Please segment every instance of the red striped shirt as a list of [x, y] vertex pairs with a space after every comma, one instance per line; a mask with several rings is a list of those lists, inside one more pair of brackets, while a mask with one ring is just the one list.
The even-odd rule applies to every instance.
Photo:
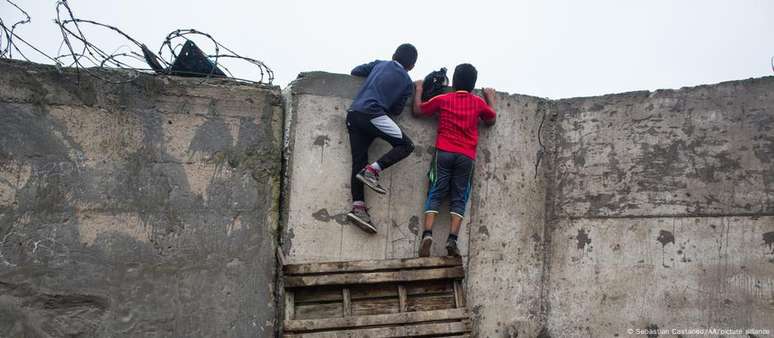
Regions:
[[429, 116], [438, 112], [439, 123], [437, 131], [436, 148], [444, 151], [462, 154], [475, 160], [476, 156], [476, 148], [478, 140], [478, 128], [479, 120], [493, 120], [496, 116], [495, 111], [481, 98], [466, 91], [459, 91], [455, 92], [439, 95], [420, 105], [422, 114]]

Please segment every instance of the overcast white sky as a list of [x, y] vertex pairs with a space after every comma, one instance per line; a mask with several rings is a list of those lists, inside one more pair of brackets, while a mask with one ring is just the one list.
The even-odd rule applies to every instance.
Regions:
[[[131, 1], [69, 0], [76, 16], [115, 25], [156, 51], [167, 33], [178, 28], [193, 28], [207, 32], [238, 53], [264, 61], [276, 72], [275, 83], [284, 87], [301, 72], [315, 70], [346, 73], [354, 66], [377, 58], [390, 58], [396, 46], [403, 42], [412, 42], [419, 50], [418, 66], [410, 73], [413, 79], [421, 79], [430, 71], [444, 66], [452, 70], [457, 63], [470, 62], [479, 69], [478, 87], [491, 86], [502, 91], [555, 98], [595, 95], [645, 89], [676, 88], [773, 74], [770, 58], [774, 55], [774, 1], [759, 0], [627, 1], [617, 0], [595, 1], [403, 1], [319, 1], [137, 0]], [[32, 15], [32, 23], [18, 29], [17, 33], [52, 54], [57, 53], [62, 36], [53, 23], [55, 0], [15, 0]], [[85, 33], [106, 50], [113, 50], [125, 43], [116, 35], [90, 30]], [[12, 21], [11, 8], [3, 2], [0, 13], [6, 22]], [[249, 67], [231, 67], [238, 76], [249, 77]]]

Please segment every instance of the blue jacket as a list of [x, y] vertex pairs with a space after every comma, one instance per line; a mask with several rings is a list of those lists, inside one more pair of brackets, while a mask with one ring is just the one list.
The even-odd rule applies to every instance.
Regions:
[[413, 83], [407, 72], [402, 65], [395, 61], [383, 61], [377, 60], [370, 63], [364, 64], [356, 67], [351, 71], [351, 75], [362, 77], [367, 77], [351, 106], [350, 110], [376, 116], [387, 114], [393, 115], [397, 115], [401, 113], [408, 99], [413, 93]]

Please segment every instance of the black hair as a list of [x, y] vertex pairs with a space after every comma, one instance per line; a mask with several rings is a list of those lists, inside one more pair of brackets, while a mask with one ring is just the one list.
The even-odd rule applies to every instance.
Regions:
[[453, 78], [453, 86], [455, 90], [464, 90], [470, 92], [475, 88], [477, 77], [477, 72], [476, 68], [472, 64], [467, 63], [457, 65], [454, 71]]
[[399, 45], [393, 56], [393, 60], [397, 61], [399, 63], [405, 68], [409, 71], [415, 65], [417, 58], [418, 54], [416, 49], [413, 45], [408, 43], [406, 43]]

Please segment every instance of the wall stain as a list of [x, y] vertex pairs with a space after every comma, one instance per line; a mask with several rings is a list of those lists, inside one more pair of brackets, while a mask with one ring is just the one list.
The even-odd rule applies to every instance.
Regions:
[[316, 137], [313, 143], [313, 145], [322, 147], [321, 148], [321, 154], [320, 161], [322, 164], [322, 162], [324, 158], [324, 148], [329, 144], [330, 140], [330, 139], [328, 135], [321, 135]]
[[481, 235], [488, 237], [490, 236], [490, 234], [487, 227], [485, 226], [480, 226], [478, 229], [478, 233]]
[[312, 214], [313, 218], [319, 221], [325, 222], [329, 222], [332, 220], [341, 225], [348, 224], [346, 214], [342, 213], [331, 215], [325, 207]]
[[408, 229], [415, 235], [418, 235], [420, 227], [419, 222], [419, 218], [416, 216], [412, 216], [409, 221], [408, 225]]
[[487, 150], [489, 149], [484, 148], [483, 150], [482, 148], [482, 153], [484, 156], [484, 162], [486, 163], [490, 163], [491, 161], [491, 151]]
[[579, 229], [576, 237], [577, 243], [577, 249], [584, 250], [586, 245], [591, 243], [591, 239], [585, 231], [584, 229]]
[[672, 232], [664, 230], [660, 230], [657, 240], [658, 241], [662, 244], [662, 247], [664, 247], [669, 243], [675, 244], [674, 243], [674, 236]]
[[763, 239], [765, 243], [769, 248], [770, 249], [772, 254], [774, 254], [774, 232], [767, 232], [762, 235]]

